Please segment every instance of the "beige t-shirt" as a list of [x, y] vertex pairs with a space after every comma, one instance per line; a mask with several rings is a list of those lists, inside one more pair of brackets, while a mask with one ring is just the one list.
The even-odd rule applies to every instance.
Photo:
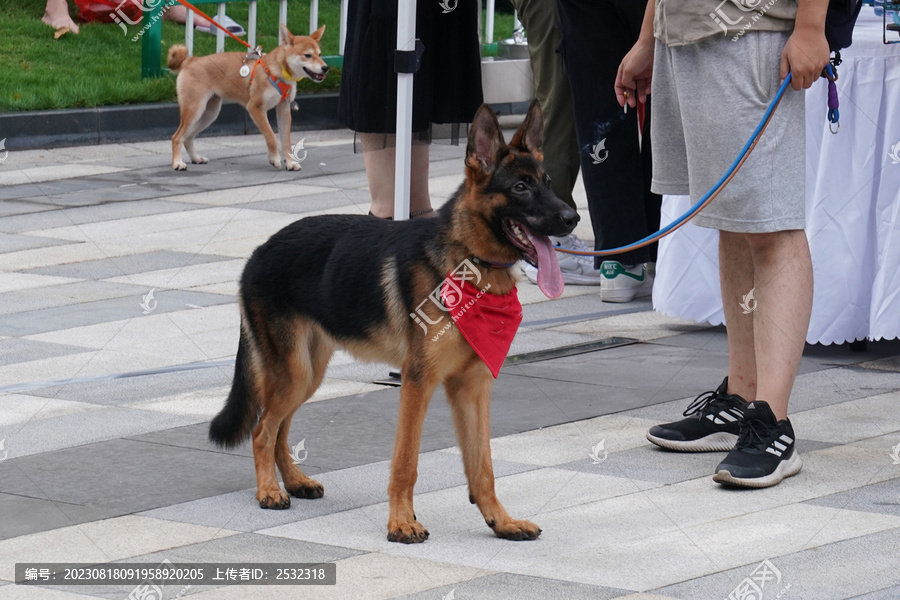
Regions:
[[694, 43], [717, 35], [737, 40], [748, 31], [793, 31], [797, 10], [797, 0], [655, 0], [654, 36], [671, 47]]

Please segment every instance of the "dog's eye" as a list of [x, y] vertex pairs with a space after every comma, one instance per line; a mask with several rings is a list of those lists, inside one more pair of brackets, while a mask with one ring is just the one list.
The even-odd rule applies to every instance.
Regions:
[[308, 59], [312, 57], [312, 55], [308, 53], [303, 56]]
[[524, 192], [528, 189], [524, 182], [519, 182], [514, 185], [514, 190], [518, 192]]

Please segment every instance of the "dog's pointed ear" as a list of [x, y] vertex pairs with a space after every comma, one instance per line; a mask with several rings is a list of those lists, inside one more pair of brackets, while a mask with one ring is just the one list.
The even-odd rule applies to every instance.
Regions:
[[527, 113], [526, 118], [513, 137], [510, 143], [510, 147], [516, 150], [530, 153], [535, 156], [538, 160], [542, 161], [543, 156], [542, 149], [543, 125], [543, 118], [541, 109], [538, 100], [534, 99], [531, 104]]
[[325, 29], [325, 25], [323, 24], [319, 29], [312, 33], [311, 33], [309, 37], [310, 37], [318, 43], [320, 43], [321, 38]]
[[291, 33], [287, 28], [285, 24], [281, 23], [279, 28], [280, 34], [280, 38], [281, 44], [288, 46], [292, 45], [294, 36]]
[[489, 174], [493, 172], [496, 167], [498, 155], [501, 149], [505, 147], [505, 141], [498, 120], [492, 109], [486, 104], [482, 104], [476, 113], [469, 132], [466, 157], [465, 162], [467, 167]]

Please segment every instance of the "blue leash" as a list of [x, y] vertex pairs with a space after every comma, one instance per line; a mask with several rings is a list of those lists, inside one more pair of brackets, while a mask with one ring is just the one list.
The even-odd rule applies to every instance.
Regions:
[[684, 214], [657, 232], [626, 246], [611, 249], [596, 251], [585, 251], [566, 249], [557, 246], [556, 250], [562, 253], [586, 256], [604, 256], [622, 253], [637, 249], [655, 242], [678, 229], [699, 213], [707, 205], [711, 202], [737, 172], [759, 140], [791, 81], [791, 74], [789, 72], [753, 133], [729, 169], [711, 189], [702, 197]]

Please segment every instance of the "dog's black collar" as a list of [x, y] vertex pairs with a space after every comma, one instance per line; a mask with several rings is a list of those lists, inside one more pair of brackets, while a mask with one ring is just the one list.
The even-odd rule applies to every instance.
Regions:
[[507, 269], [513, 266], [516, 262], [508, 263], [492, 263], [486, 260], [477, 257], [473, 255], [471, 258], [471, 261], [476, 264], [483, 266], [489, 269]]

